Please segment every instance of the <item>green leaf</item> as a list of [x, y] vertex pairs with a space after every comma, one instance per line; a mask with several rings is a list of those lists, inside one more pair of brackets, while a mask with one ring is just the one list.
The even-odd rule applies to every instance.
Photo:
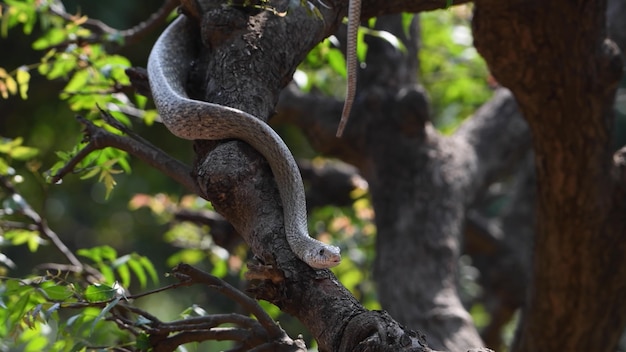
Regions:
[[41, 335], [36, 335], [38, 336], [29, 336], [28, 339], [29, 340], [24, 349], [24, 352], [39, 352], [44, 350], [48, 343], [48, 341], [46, 337]]
[[114, 282], [115, 280], [115, 276], [114, 272], [110, 266], [104, 263], [99, 263], [98, 268], [101, 273], [104, 277], [106, 282]]
[[137, 336], [135, 344], [136, 348], [141, 351], [149, 350], [152, 347], [151, 344], [149, 336], [147, 334], [142, 332]]
[[143, 267], [138, 259], [139, 259], [137, 255], [133, 255], [131, 259], [127, 262], [128, 266], [133, 272], [139, 281], [140, 285], [141, 288], [145, 288], [147, 284], [147, 278], [146, 273]]
[[138, 259], [140, 263], [146, 270], [149, 274], [154, 284], [159, 282], [157, 272], [151, 261], [146, 257], [141, 255]]
[[52, 28], [47, 31], [44, 35], [35, 41], [32, 45], [33, 49], [38, 50], [42, 50], [54, 46], [63, 42], [67, 39], [67, 31], [62, 28]]
[[88, 81], [90, 77], [90, 72], [87, 70], [79, 70], [74, 73], [64, 89], [64, 91], [69, 92], [79, 92], [83, 90], [87, 85]]
[[27, 94], [29, 86], [29, 83], [31, 76], [28, 70], [25, 66], [23, 66], [18, 69], [16, 74], [17, 82], [19, 86], [19, 90], [20, 96], [24, 101], [28, 98]]
[[116, 266], [116, 270], [118, 274], [123, 286], [126, 287], [130, 285], [131, 279], [130, 271], [129, 266], [125, 263], [120, 265]]
[[78, 249], [77, 254], [90, 259], [97, 263], [100, 263], [106, 260], [114, 261], [117, 257], [117, 253], [115, 249], [109, 246], [99, 246], [88, 249]]
[[8, 175], [9, 173], [10, 167], [9, 165], [4, 158], [0, 158], [0, 175]]
[[106, 305], [106, 306], [94, 320], [92, 324], [90, 333], [93, 334], [94, 331], [97, 323], [101, 321], [109, 311], [113, 308], [118, 304], [122, 297], [121, 296], [117, 296], [113, 301]]
[[42, 288], [44, 292], [50, 300], [57, 301], [65, 301], [73, 295], [73, 291], [68, 286], [64, 286], [59, 284], [54, 284], [54, 285]]
[[103, 284], [94, 284], [88, 286], [85, 290], [84, 294], [84, 298], [89, 302], [99, 302], [108, 301], [116, 297], [117, 293], [117, 290], [110, 286]]
[[341, 51], [335, 48], [331, 48], [328, 52], [327, 57], [329, 65], [331, 66], [333, 70], [342, 76], [345, 77], [347, 73], [346, 68], [346, 62], [344, 56]]
[[38, 155], [39, 151], [38, 149], [30, 147], [23, 146], [19, 146], [14, 148], [8, 153], [12, 158], [19, 160], [27, 160], [31, 159], [37, 155]]
[[30, 248], [31, 244], [29, 243], [32, 241], [40, 241], [39, 234], [37, 231], [33, 231], [20, 229], [16, 229], [12, 230], [9, 230], [3, 233], [3, 237], [14, 245], [20, 245], [28, 243]]

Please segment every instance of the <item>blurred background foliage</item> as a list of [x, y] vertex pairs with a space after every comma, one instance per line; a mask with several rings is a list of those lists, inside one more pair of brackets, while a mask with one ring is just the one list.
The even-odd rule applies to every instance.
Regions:
[[[122, 122], [178, 159], [190, 164], [193, 152], [190, 143], [173, 137], [162, 125], [152, 123], [154, 111], [129, 117], [119, 111], [124, 107], [146, 108], [146, 99], [133, 93], [110, 90], [112, 86], [129, 84], [123, 70], [130, 66], [145, 67], [150, 48], [159, 33], [152, 33], [138, 44], [128, 47], [115, 45], [116, 38], [86, 46], [61, 44], [91, 34], [78, 23], [69, 23], [49, 13], [44, 6], [50, 2], [31, 0], [1, 1], [0, 80], [5, 87], [0, 106], [0, 174], [12, 182], [27, 204], [44, 217], [48, 225], [72, 251], [105, 274], [105, 292], [117, 292], [115, 281], [134, 294], [169, 282], [164, 273], [181, 261], [195, 265], [245, 290], [246, 283], [242, 278], [247, 249], [241, 245], [230, 254], [213, 243], [206, 228], [172, 220], [176, 209], [210, 209], [210, 204], [187, 193], [180, 185], [143, 163], [111, 149], [97, 152], [79, 166], [81, 172], [66, 176], [61, 184], [49, 184], [49, 170], [57, 168], [82, 144], [81, 126], [73, 116], [80, 113], [98, 122], [96, 104], [110, 111]], [[434, 122], [442, 132], [449, 133], [489, 97], [494, 82], [472, 45], [469, 5], [421, 15], [420, 80], [429, 93]], [[1, 306], [10, 308], [22, 303], [23, 309], [0, 310], [0, 319], [7, 322], [0, 328], [0, 350], [66, 350], [87, 345], [102, 346], [135, 341], [131, 336], [122, 334], [112, 323], [97, 319], [103, 309], [91, 307], [69, 314], [47, 306], [47, 320], [35, 317], [31, 309], [47, 301], [40, 292], [88, 297], [87, 288], [73, 288], [71, 280], [57, 277], [43, 283], [19, 286], [16, 281], [1, 279], [0, 284]], [[364, 189], [350, 208], [322, 207], [311, 210], [310, 229], [321, 238], [340, 244], [347, 260], [334, 270], [343, 284], [370, 309], [379, 309], [370, 270], [374, 255], [374, 215]], [[62, 262], [63, 258], [34, 232], [12, 232], [5, 229], [0, 232], [0, 275], [4, 278], [21, 278], [34, 284], [42, 273], [33, 269], [41, 263]], [[235, 303], [193, 287], [155, 294], [136, 301], [136, 305], [165, 320], [198, 314], [239, 311]], [[330, 37], [312, 51], [294, 77], [305, 91], [314, 88], [340, 97], [345, 87], [345, 61]], [[161, 5], [161, 0], [117, 1], [62, 1], [68, 13], [76, 13], [100, 20], [114, 28], [127, 29], [144, 20]], [[282, 314], [277, 308], [263, 302], [264, 306], [292, 337], [308, 333], [296, 320]], [[3, 200], [0, 221], [27, 221], [19, 215], [20, 205], [13, 202], [9, 191], [0, 193]], [[297, 157], [315, 157], [314, 153], [294, 129], [282, 128]], [[186, 347], [191, 350], [210, 350], [222, 348], [227, 344], [212, 342]], [[483, 312], [476, 309], [476, 320], [481, 322]], [[363, 58], [366, 47], [361, 46], [359, 57]], [[626, 112], [622, 110], [620, 119], [623, 123]], [[29, 300], [18, 298], [30, 294]]]

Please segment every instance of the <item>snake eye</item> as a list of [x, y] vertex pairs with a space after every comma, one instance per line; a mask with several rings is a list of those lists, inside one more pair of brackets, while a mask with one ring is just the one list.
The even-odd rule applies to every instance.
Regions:
[[325, 249], [321, 248], [323, 249], [320, 249], [318, 254], [323, 257], [324, 255], [325, 257]]

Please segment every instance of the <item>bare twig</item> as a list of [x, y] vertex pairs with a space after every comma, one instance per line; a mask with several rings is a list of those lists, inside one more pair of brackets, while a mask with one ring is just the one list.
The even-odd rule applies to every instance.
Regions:
[[97, 270], [83, 264], [69, 249], [52, 229], [49, 228], [44, 218], [41, 217], [17, 191], [8, 179], [4, 176], [0, 176], [0, 187], [6, 192], [8, 197], [14, 201], [18, 207], [17, 211], [30, 219], [34, 224], [39, 233], [50, 241], [65, 258], [70, 262], [72, 266], [79, 268], [81, 272], [85, 272], [97, 278], [102, 276]]
[[240, 304], [245, 310], [256, 317], [261, 325], [267, 330], [269, 335], [272, 339], [276, 339], [286, 335], [285, 333], [263, 309], [258, 304], [255, 300], [249, 297], [226, 282], [216, 277], [185, 264], [180, 264], [171, 271], [176, 276], [183, 279], [188, 284], [203, 284], [209, 286]]
[[[98, 34], [121, 38], [125, 46], [129, 46], [138, 42], [148, 33], [152, 32], [165, 21], [167, 17], [178, 5], [179, 0], [165, 0], [162, 6], [146, 20], [129, 29], [123, 30], [119, 30], [111, 27], [99, 20], [91, 19], [87, 19], [82, 25]], [[54, 6], [50, 8], [51, 12], [59, 16], [68, 21], [77, 21], [81, 16], [68, 14], [62, 6]]]

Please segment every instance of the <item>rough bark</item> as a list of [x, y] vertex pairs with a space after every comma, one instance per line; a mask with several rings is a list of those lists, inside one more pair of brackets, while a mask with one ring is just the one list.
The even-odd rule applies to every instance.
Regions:
[[621, 64], [615, 45], [605, 40], [605, 2], [563, 1], [544, 2], [534, 1], [477, 1], [473, 23], [476, 47], [486, 59], [493, 74], [499, 82], [513, 91], [533, 134], [538, 188], [537, 230], [533, 266], [533, 281], [513, 351], [584, 350], [613, 351], [626, 323], [626, 305], [623, 300], [625, 267], [623, 263], [626, 247], [622, 237], [626, 228], [623, 182], [615, 177], [610, 139], [612, 126], [611, 111], [617, 81], [620, 76]]

